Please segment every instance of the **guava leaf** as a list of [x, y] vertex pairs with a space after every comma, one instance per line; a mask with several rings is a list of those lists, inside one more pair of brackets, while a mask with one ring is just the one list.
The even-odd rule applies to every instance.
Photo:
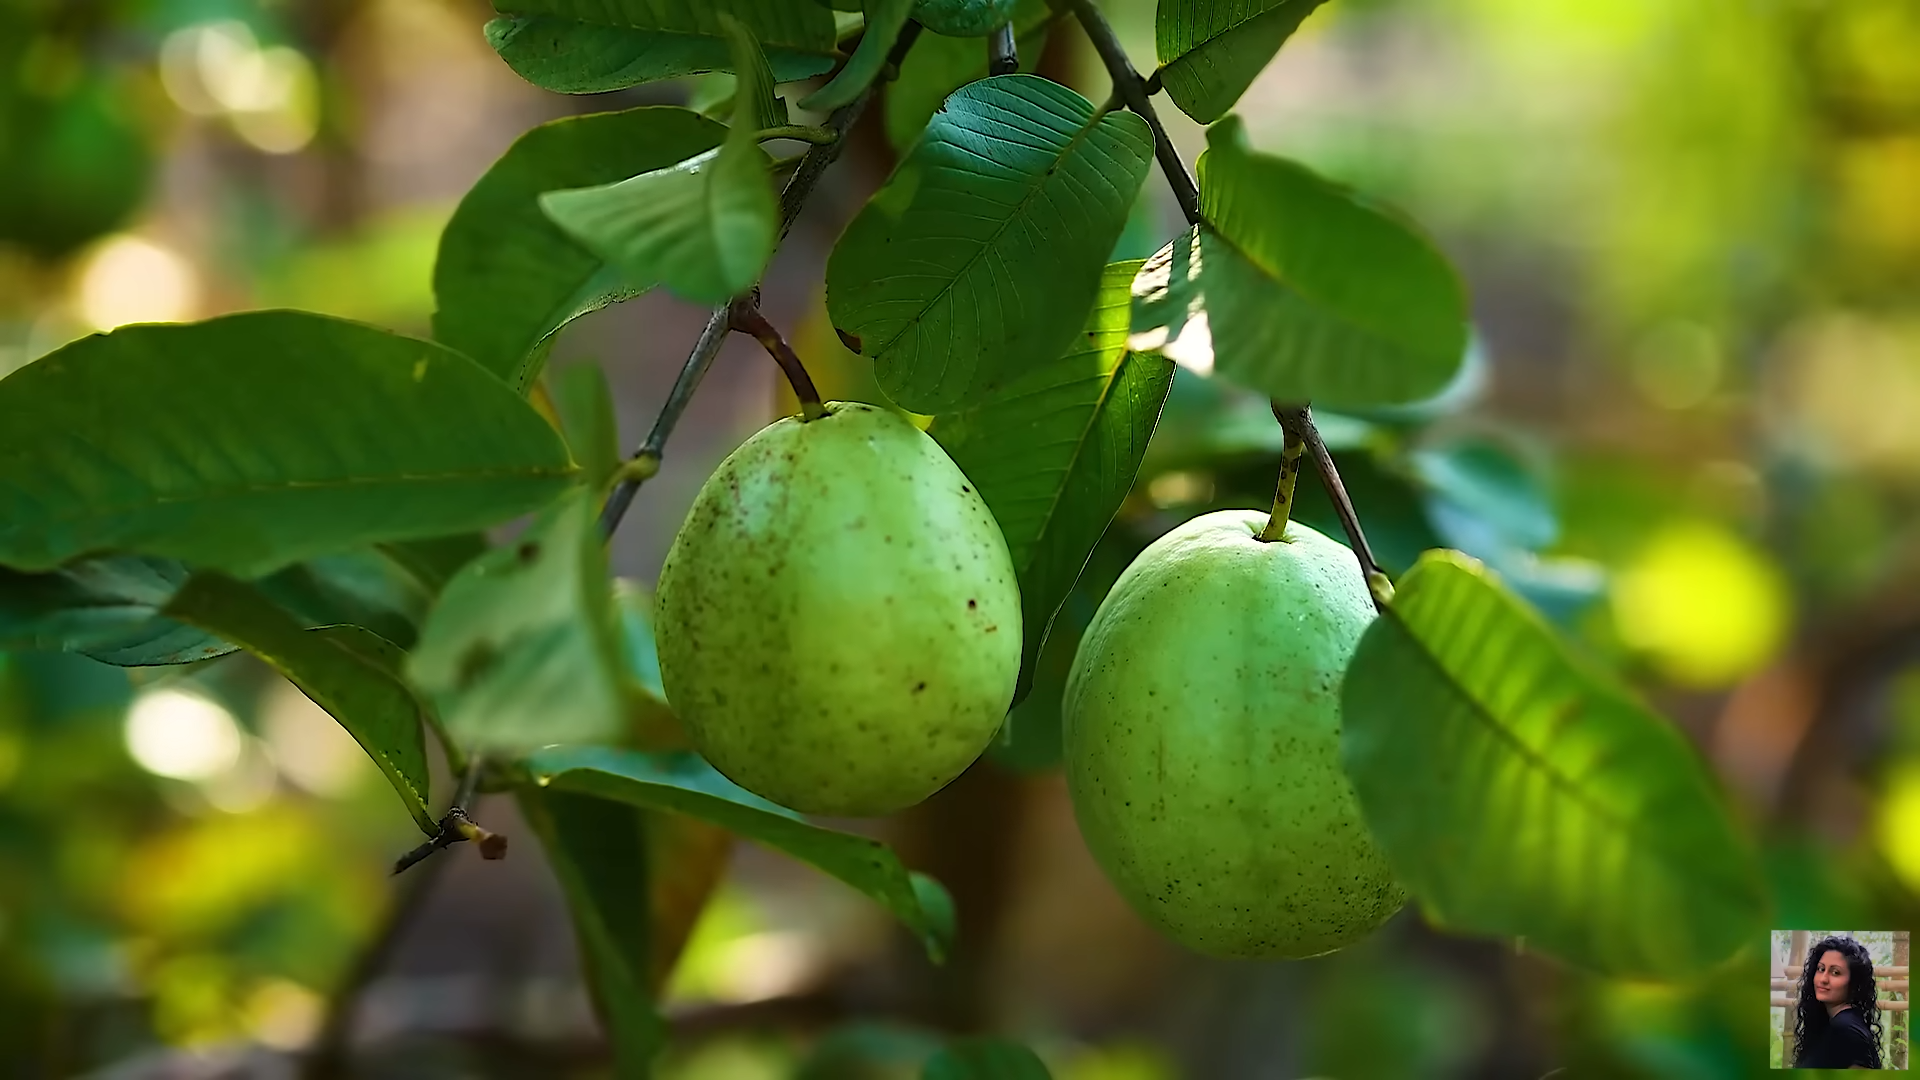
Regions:
[[1051, 1074], [1042, 1060], [1029, 1047], [1003, 1039], [977, 1038], [957, 1041], [934, 1054], [927, 1062], [922, 1073], [922, 1080], [1050, 1080]]
[[[951, 37], [926, 31], [919, 36], [901, 64], [900, 76], [886, 86], [884, 101], [884, 122], [889, 141], [897, 151], [905, 152], [920, 135], [946, 98], [961, 86], [988, 76], [986, 44], [978, 37]], [[1051, 14], [1045, 0], [1020, 0], [1012, 17], [1019, 54], [1027, 63], [1037, 61], [1045, 46]]]
[[472, 357], [522, 393], [539, 373], [550, 337], [572, 319], [642, 291], [598, 256], [578, 245], [546, 217], [536, 201], [543, 191], [605, 184], [670, 166], [723, 143], [727, 127], [684, 108], [648, 106], [623, 111], [564, 118], [524, 132], [464, 196], [441, 237], [434, 273], [434, 338]]
[[983, 37], [1012, 19], [1019, 0], [915, 0], [913, 15], [935, 33], [960, 37]]
[[841, 880], [879, 902], [915, 933], [936, 963], [945, 957], [954, 937], [951, 902], [939, 885], [923, 875], [909, 873], [890, 850], [878, 841], [813, 825], [797, 814], [738, 787], [693, 752], [654, 753], [586, 746], [543, 748], [527, 757], [527, 769], [537, 783], [552, 789], [598, 796], [653, 810], [671, 811], [712, 823], [791, 856]]
[[769, 173], [770, 160], [754, 139], [754, 89], [737, 96], [733, 126], [722, 146], [676, 164], [610, 184], [544, 193], [538, 202], [548, 217], [584, 248], [617, 267], [634, 287], [659, 282], [683, 299], [710, 306], [723, 303], [757, 283], [778, 242], [779, 212]]
[[612, 1050], [615, 1077], [648, 1078], [650, 1064], [666, 1041], [667, 1031], [656, 1007], [650, 975], [654, 965], [649, 898], [652, 874], [647, 815], [643, 811], [615, 802], [547, 788], [531, 787], [517, 791], [522, 814], [538, 836], [566, 900], [587, 981]]
[[864, 32], [852, 56], [830, 82], [800, 102], [803, 108], [818, 111], [831, 111], [851, 102], [877, 78], [907, 19], [915, 0], [867, 0], [864, 6], [866, 23]]
[[1139, 260], [1108, 265], [1086, 328], [1062, 357], [1024, 372], [971, 408], [937, 416], [928, 430], [970, 478], [993, 513], [1007, 541], [1017, 575], [1023, 608], [1023, 661], [1015, 702], [1022, 700], [1032, 685], [1035, 663], [1055, 615], [1131, 486], [1168, 392], [1174, 365], [1158, 355], [1129, 352], [1126, 347], [1131, 285]]
[[1544, 481], [1509, 449], [1491, 437], [1462, 437], [1419, 447], [1409, 455], [1409, 465], [1426, 490], [1427, 512], [1437, 531], [1451, 546], [1490, 559], [1510, 551], [1537, 551], [1553, 544], [1560, 526]]
[[78, 340], [0, 380], [0, 565], [42, 571], [83, 555], [111, 551], [170, 558], [243, 576], [259, 575], [309, 558], [372, 544], [486, 527], [541, 506], [574, 481], [578, 471], [550, 426], [528, 404], [474, 362], [441, 346], [336, 319], [288, 310], [236, 314], [196, 324], [138, 325]]
[[782, 82], [828, 72], [834, 64], [836, 35], [832, 12], [821, 6], [784, 0], [496, 0], [495, 9], [503, 15], [487, 23], [485, 35], [496, 52], [520, 77], [547, 90], [565, 93], [597, 93], [700, 72], [731, 70], [732, 63], [721, 15], [732, 15], [748, 27], [766, 49], [772, 72]]
[[[1196, 352], [1195, 362], [1275, 400], [1306, 401], [1335, 408], [1412, 401], [1432, 395], [1446, 385], [1463, 360], [1468, 341], [1466, 303], [1459, 279], [1430, 242], [1398, 218], [1374, 208], [1295, 163], [1249, 150], [1238, 117], [1231, 117], [1208, 130], [1209, 148], [1199, 162], [1202, 208], [1209, 224], [1194, 227], [1150, 258], [1135, 282], [1135, 348], [1174, 343]], [[1211, 351], [1183, 339], [1203, 325]]]
[[109, 664], [140, 666], [188, 663], [230, 653], [237, 647], [199, 629], [161, 616], [160, 611], [191, 574], [179, 561], [128, 556], [113, 556], [83, 560], [43, 573], [23, 573], [0, 567], [0, 651], [62, 651], [80, 653]]
[[1446, 551], [1428, 553], [1399, 584], [1391, 605], [1364, 635], [1344, 679], [1342, 754], [1369, 825], [1398, 878], [1418, 896], [1430, 922], [1459, 931], [1524, 938], [1525, 946], [1607, 974], [1643, 977], [1670, 967], [1674, 941], [1686, 942], [1690, 973], [1726, 960], [1763, 930], [1766, 901], [1757, 862], [1696, 752], [1675, 727], [1640, 704], [1609, 679], [1582, 666], [1542, 621], [1475, 560]]
[[1224, 5], [1207, 0], [1159, 0], [1156, 21], [1156, 48], [1161, 67], [1157, 74], [1165, 90], [1179, 108], [1201, 124], [1210, 124], [1225, 115], [1305, 18], [1326, 0], [1252, 0]]
[[736, 18], [724, 14], [721, 20], [728, 44], [735, 84], [731, 111], [731, 126], [738, 137], [787, 123], [789, 119], [785, 101], [775, 95], [776, 80], [766, 55], [750, 27]]
[[1154, 156], [1146, 123], [1126, 111], [1101, 114], [1073, 90], [1036, 76], [1016, 73], [971, 83], [953, 94], [884, 186], [848, 227], [828, 260], [828, 310], [836, 328], [860, 342], [858, 352], [873, 358], [879, 384], [898, 405], [922, 414], [949, 411], [976, 403], [1031, 368], [1057, 358], [1067, 349], [1090, 311], [1104, 266]]
[[266, 662], [337, 720], [369, 754], [424, 832], [431, 835], [438, 826], [429, 808], [429, 776], [424, 744], [422, 705], [396, 673], [404, 654], [398, 647], [362, 627], [343, 625], [307, 629], [293, 616], [250, 585], [214, 572], [201, 572], [189, 579], [163, 610], [166, 616], [237, 644]]
[[554, 398], [562, 429], [575, 460], [581, 464], [588, 488], [595, 491], [604, 491], [621, 462], [617, 423], [612, 397], [604, 372], [597, 363], [585, 362], [571, 366], [559, 374]]
[[581, 487], [548, 507], [515, 541], [481, 555], [449, 582], [426, 622], [407, 669], [413, 684], [437, 703], [445, 730], [462, 748], [510, 754], [552, 743], [606, 741], [618, 738], [635, 705], [633, 687], [624, 667], [624, 648], [613, 609], [604, 548], [597, 522], [597, 494]]

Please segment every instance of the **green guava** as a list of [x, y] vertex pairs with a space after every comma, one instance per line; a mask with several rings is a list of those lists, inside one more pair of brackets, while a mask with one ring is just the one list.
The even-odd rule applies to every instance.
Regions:
[[1011, 703], [1021, 659], [1021, 606], [1011, 559], [994, 517], [964, 474], [935, 442], [896, 412], [859, 403], [829, 402], [822, 418], [784, 418], [757, 433], [727, 457], [702, 487], [666, 558], [657, 589], [658, 648], [663, 687], [697, 748], [720, 771], [749, 791], [802, 812], [859, 816], [885, 814], [919, 802], [958, 776], [990, 743]]
[[1356, 559], [1347, 548], [1305, 526], [1290, 522], [1279, 542], [1257, 540], [1268, 514], [1229, 509], [1192, 519], [1151, 544], [1124, 572], [1096, 612], [1075, 656], [1062, 706], [1065, 769], [1076, 818], [1093, 856], [1124, 897], [1147, 920], [1195, 951], [1228, 958], [1306, 957], [1333, 951], [1366, 936], [1403, 905], [1405, 896], [1370, 836], [1339, 758], [1340, 686], [1344, 668], [1375, 611]]
[[980, 37], [1011, 21], [1019, 0], [916, 0], [911, 16], [935, 34], [957, 37]]

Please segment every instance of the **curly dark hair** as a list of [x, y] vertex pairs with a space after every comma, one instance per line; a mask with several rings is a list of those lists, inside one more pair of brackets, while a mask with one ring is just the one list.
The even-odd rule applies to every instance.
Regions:
[[1829, 1022], [1828, 1010], [1815, 998], [1814, 977], [1819, 960], [1829, 951], [1839, 952], [1845, 957], [1849, 969], [1848, 1004], [1854, 1008], [1873, 1034], [1872, 1068], [1880, 1069], [1879, 1046], [1884, 1034], [1878, 1008], [1871, 956], [1867, 947], [1849, 935], [1829, 935], [1814, 943], [1809, 950], [1803, 969], [1793, 1030], [1797, 1062], [1807, 1054], [1810, 1042], [1818, 1038]]

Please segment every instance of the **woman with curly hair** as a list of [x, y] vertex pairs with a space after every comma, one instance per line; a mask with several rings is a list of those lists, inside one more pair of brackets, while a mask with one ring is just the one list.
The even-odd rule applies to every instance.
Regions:
[[1797, 1051], [1794, 1068], [1881, 1068], [1878, 1045], [1882, 1036], [1871, 957], [1866, 947], [1851, 936], [1827, 936], [1810, 947], [1800, 984], [1794, 1034]]

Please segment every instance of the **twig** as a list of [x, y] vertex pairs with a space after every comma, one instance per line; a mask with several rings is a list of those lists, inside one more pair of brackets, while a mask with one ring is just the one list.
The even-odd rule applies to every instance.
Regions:
[[483, 859], [496, 860], [505, 857], [507, 839], [504, 835], [492, 833], [471, 820], [466, 811], [473, 799], [484, 763], [479, 754], [470, 756], [455, 800], [441, 819], [436, 834], [397, 860], [392, 873], [398, 875], [443, 849], [457, 843], [471, 840], [477, 842]]
[[730, 306], [730, 329], [753, 336], [777, 362], [792, 388], [801, 406], [804, 421], [810, 421], [827, 415], [818, 392], [800, 359], [786, 340], [759, 309], [757, 289], [747, 295], [736, 298]]
[[1196, 184], [1158, 117], [1149, 98], [1146, 81], [1133, 66], [1113, 29], [1091, 0], [1049, 0], [1054, 6], [1070, 5], [1110, 74], [1115, 94], [1134, 112], [1146, 121], [1152, 133], [1157, 159], [1188, 223], [1197, 226], [1204, 221]]
[[1363, 532], [1359, 518], [1330, 454], [1313, 420], [1309, 405], [1285, 406], [1275, 402], [1272, 411], [1287, 433], [1289, 443], [1297, 437], [1314, 460], [1318, 474], [1339, 518], [1362, 571], [1377, 610], [1384, 610], [1392, 595], [1392, 585], [1376, 561]]
[[826, 145], [837, 140], [838, 134], [828, 127], [804, 125], [780, 125], [756, 131], [755, 138], [760, 141], [767, 141], [777, 139], [787, 139], [806, 142], [817, 145]]
[[1009, 21], [994, 31], [988, 38], [989, 74], [995, 76], [1016, 73], [1020, 67], [1017, 41], [1013, 24]]
[[388, 965], [409, 928], [418, 917], [447, 863], [443, 860], [426, 868], [398, 887], [396, 895], [380, 927], [354, 958], [353, 965], [329, 998], [326, 1013], [300, 1068], [301, 1080], [330, 1080], [347, 1075], [352, 1033], [358, 1007], [365, 990]]
[[[657, 473], [666, 443], [730, 331], [732, 302], [715, 307], [647, 437], [625, 467], [602, 512], [600, 523], [603, 536], [611, 536], [628, 510], [641, 484]], [[832, 141], [815, 144], [803, 155], [780, 195], [780, 239], [784, 240], [821, 177], [843, 151], [847, 133], [863, 113], [880, 84], [891, 79], [922, 29], [919, 23], [909, 19], [893, 46], [881, 77], [849, 103], [831, 113], [825, 128], [834, 135]]]

